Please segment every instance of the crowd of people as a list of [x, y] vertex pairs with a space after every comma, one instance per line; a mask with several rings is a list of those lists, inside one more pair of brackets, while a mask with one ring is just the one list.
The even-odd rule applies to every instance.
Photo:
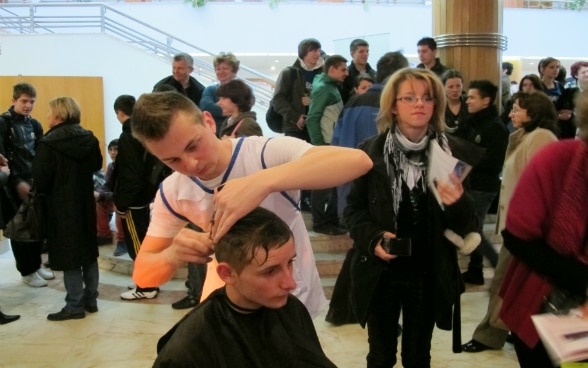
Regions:
[[[12, 105], [0, 118], [0, 192], [3, 227], [32, 190], [43, 196], [48, 229], [46, 240], [28, 243], [11, 241], [16, 266], [26, 286], [43, 287], [62, 270], [66, 292], [64, 309], [46, 316], [49, 321], [80, 319], [98, 311], [98, 245], [115, 244], [114, 256], [128, 253], [134, 264], [133, 282], [120, 297], [124, 300], [152, 299], [181, 266], [188, 264], [187, 296], [171, 305], [174, 309], [194, 308], [160, 340], [155, 366], [266, 367], [335, 367], [322, 350], [312, 321], [327, 304], [301, 210], [311, 212], [313, 232], [333, 236], [349, 235], [353, 242], [337, 280], [326, 319], [333, 324], [359, 323], [368, 333], [367, 368], [394, 367], [400, 348], [403, 367], [430, 367], [433, 327], [453, 331], [452, 351], [473, 353], [500, 348], [511, 338], [521, 367], [553, 367], [529, 316], [543, 311], [544, 301], [555, 294], [571, 295], [587, 313], [588, 263], [588, 62], [579, 61], [570, 68], [576, 85], [566, 87], [557, 78], [562, 66], [551, 56], [540, 61], [539, 74], [521, 78], [518, 93], [510, 94], [511, 63], [503, 63], [502, 83], [472, 78], [466, 88], [461, 72], [440, 63], [434, 38], [426, 37], [416, 43], [420, 64], [413, 69], [401, 52], [386, 52], [373, 67], [368, 63], [369, 43], [359, 38], [350, 43], [351, 63], [342, 55], [325, 55], [317, 38], [303, 39], [298, 46], [298, 59], [279, 74], [270, 104], [282, 118], [281, 136], [263, 137], [251, 87], [237, 76], [240, 62], [232, 53], [220, 53], [213, 61], [218, 83], [206, 87], [192, 76], [193, 58], [184, 52], [172, 57], [172, 75], [156, 83], [152, 92], [140, 96], [120, 95], [112, 104], [123, 131], [107, 146], [111, 159], [104, 177], [97, 181], [103, 160], [98, 140], [83, 124], [80, 105], [70, 96], [52, 98], [46, 120], [48, 132], [31, 116], [37, 95], [33, 86], [24, 82], [14, 86]], [[461, 344], [460, 296], [467, 284], [484, 285], [483, 257], [495, 268], [487, 313], [467, 343]], [[430, 163], [437, 154], [452, 156], [472, 167], [466, 178], [458, 170], [432, 181]], [[483, 234], [483, 225], [493, 203], [497, 203], [497, 231], [505, 240], [499, 254]], [[471, 255], [467, 270], [461, 274], [457, 252]], [[0, 313], [0, 324], [16, 321], [20, 316]], [[49, 261], [44, 266], [40, 255], [46, 247]], [[114, 216], [116, 239], [109, 227]]]

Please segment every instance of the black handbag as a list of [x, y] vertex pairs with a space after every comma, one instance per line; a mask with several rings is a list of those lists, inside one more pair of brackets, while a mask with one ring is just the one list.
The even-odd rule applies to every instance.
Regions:
[[34, 242], [46, 240], [47, 232], [45, 213], [45, 196], [33, 190], [26, 199], [22, 203], [14, 216], [5, 227], [4, 236], [14, 241], [23, 242]]

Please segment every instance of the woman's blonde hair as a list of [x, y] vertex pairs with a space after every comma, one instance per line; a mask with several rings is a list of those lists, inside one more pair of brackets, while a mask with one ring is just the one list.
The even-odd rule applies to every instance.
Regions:
[[50, 108], [53, 114], [58, 118], [64, 123], [80, 124], [81, 118], [81, 114], [80, 107], [78, 103], [74, 98], [66, 96], [62, 96], [53, 99], [49, 103]]
[[438, 76], [429, 70], [413, 68], [403, 68], [394, 73], [388, 80], [383, 90], [380, 100], [380, 109], [377, 118], [377, 124], [378, 132], [382, 133], [398, 124], [398, 117], [393, 111], [397, 103], [398, 93], [403, 82], [407, 81], [413, 84], [417, 81], [424, 81], [427, 85], [428, 93], [434, 100], [434, 109], [429, 125], [433, 127], [436, 132], [440, 133], [444, 131], [445, 126], [444, 117], [446, 105], [446, 101], [445, 92], [441, 81]]
[[576, 117], [575, 122], [579, 130], [579, 137], [588, 143], [588, 90], [585, 90], [579, 93], [578, 93], [575, 99], [575, 113]]

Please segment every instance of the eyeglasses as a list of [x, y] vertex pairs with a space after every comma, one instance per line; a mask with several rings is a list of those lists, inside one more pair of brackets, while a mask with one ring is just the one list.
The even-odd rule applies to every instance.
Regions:
[[416, 104], [419, 99], [423, 103], [421, 104], [429, 106], [435, 104], [435, 101], [433, 97], [429, 96], [415, 97], [417, 96], [404, 96], [396, 99], [397, 101], [401, 101], [402, 103], [416, 105]]

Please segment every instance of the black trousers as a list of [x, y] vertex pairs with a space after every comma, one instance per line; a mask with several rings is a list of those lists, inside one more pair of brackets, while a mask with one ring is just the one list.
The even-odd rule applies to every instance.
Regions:
[[127, 245], [128, 253], [132, 260], [135, 260], [143, 240], [146, 235], [150, 220], [150, 210], [148, 205], [147, 207], [136, 209], [128, 209], [125, 213], [125, 218], [122, 219], [124, 230], [125, 241]]
[[477, 248], [470, 254], [470, 261], [468, 265], [468, 271], [481, 274], [483, 269], [483, 257], [486, 257], [490, 262], [493, 268], [496, 268], [498, 261], [498, 254], [488, 240], [485, 238], [483, 229], [485, 218], [497, 194], [493, 192], [471, 191], [470, 193], [474, 202], [474, 208], [479, 221], [478, 231], [481, 237], [481, 242]]
[[312, 190], [311, 193], [312, 219], [314, 229], [319, 229], [328, 226], [338, 226], [339, 222], [337, 207], [337, 195], [336, 188], [330, 188], [326, 189]]
[[16, 267], [23, 277], [31, 274], [38, 270], [41, 266], [42, 261], [41, 256], [43, 242], [19, 242], [11, 240], [11, 247], [16, 263]]
[[388, 268], [383, 272], [378, 284], [367, 323], [368, 331], [369, 352], [367, 356], [367, 368], [391, 368], [397, 363], [398, 325], [400, 315], [402, 311], [402, 348], [401, 352], [403, 368], [430, 368], [430, 356], [431, 342], [434, 325], [434, 310], [431, 286], [424, 275], [404, 275], [392, 274]]
[[193, 299], [199, 301], [201, 300], [203, 288], [207, 272], [207, 264], [188, 263], [188, 284], [187, 282], [188, 289], [187, 294]]
[[551, 361], [545, 348], [540, 340], [534, 348], [530, 348], [514, 333], [512, 333], [513, 339], [513, 343], [519, 364], [521, 368], [551, 368], [555, 367]]

